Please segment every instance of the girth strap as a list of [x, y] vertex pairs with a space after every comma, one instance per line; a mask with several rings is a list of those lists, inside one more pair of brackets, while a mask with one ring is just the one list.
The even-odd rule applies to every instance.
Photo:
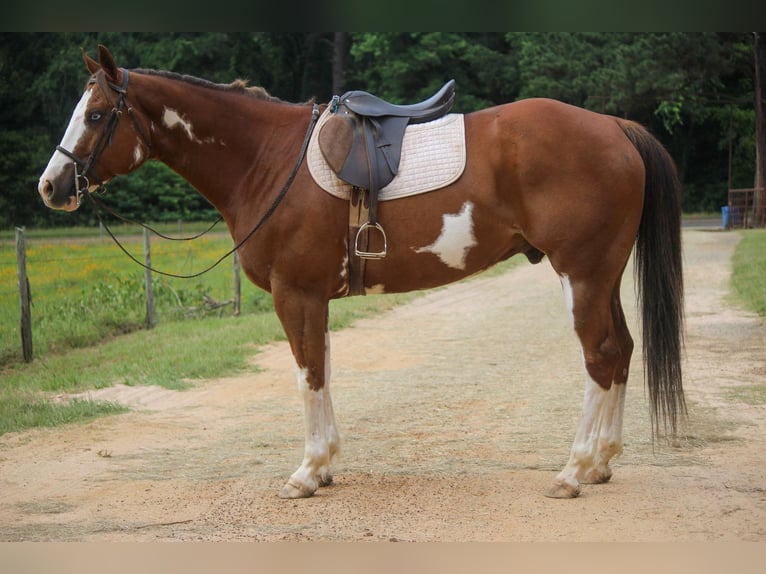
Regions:
[[365, 191], [358, 188], [353, 188], [349, 202], [348, 249], [348, 270], [349, 296], [366, 295], [364, 282], [367, 259], [356, 254], [357, 250], [367, 251], [369, 247], [369, 233], [359, 233], [361, 228], [369, 223], [370, 212], [365, 202]]

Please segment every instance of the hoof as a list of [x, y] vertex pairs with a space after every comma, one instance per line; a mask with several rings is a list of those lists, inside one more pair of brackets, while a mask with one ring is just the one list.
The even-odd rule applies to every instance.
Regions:
[[585, 476], [582, 482], [588, 484], [600, 484], [608, 482], [612, 476], [612, 470], [608, 467], [603, 469], [599, 469], [595, 468], [589, 471]]
[[562, 480], [555, 480], [551, 487], [545, 492], [545, 496], [551, 498], [565, 499], [578, 497], [581, 491], [579, 485], [572, 485]]
[[278, 496], [283, 499], [292, 499], [309, 498], [314, 494], [314, 490], [296, 483], [289, 479], [288, 481], [281, 490]]
[[333, 477], [331, 473], [327, 473], [326, 475], [321, 475], [317, 477], [318, 481], [318, 486], [320, 487], [324, 487], [331, 486], [333, 483]]

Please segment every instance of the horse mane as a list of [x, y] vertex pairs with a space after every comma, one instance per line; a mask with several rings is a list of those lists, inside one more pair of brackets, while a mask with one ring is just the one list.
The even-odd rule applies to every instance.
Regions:
[[[202, 87], [215, 90], [239, 93], [261, 100], [279, 103], [291, 103], [269, 94], [265, 88], [257, 86], [248, 86], [248, 80], [238, 79], [229, 84], [224, 84], [216, 83], [190, 75], [186, 75], [168, 71], [160, 70], [138, 68], [133, 71], [142, 74], [161, 77], [183, 82]], [[313, 103], [313, 98], [311, 101], [305, 103]]]

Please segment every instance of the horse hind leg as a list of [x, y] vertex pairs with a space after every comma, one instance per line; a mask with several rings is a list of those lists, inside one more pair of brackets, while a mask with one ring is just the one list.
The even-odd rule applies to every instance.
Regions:
[[629, 370], [634, 344], [626, 323], [620, 299], [619, 282], [614, 290], [611, 301], [611, 312], [614, 329], [614, 335], [619, 351], [611, 387], [608, 392], [602, 415], [594, 465], [592, 469], [586, 472], [582, 482], [592, 484], [607, 482], [611, 478], [612, 472], [608, 461], [622, 453], [624, 408]]
[[580, 495], [580, 483], [604, 483], [613, 476], [608, 462], [622, 451], [622, 427], [627, 378], [633, 343], [626, 325], [619, 298], [619, 280], [610, 296], [598, 297], [594, 286], [581, 283], [573, 287], [567, 275], [562, 275], [561, 279], [567, 305], [572, 313], [574, 326], [581, 343], [586, 373], [585, 392], [582, 414], [567, 464], [554, 481], [545, 495], [556, 498], [572, 498]]

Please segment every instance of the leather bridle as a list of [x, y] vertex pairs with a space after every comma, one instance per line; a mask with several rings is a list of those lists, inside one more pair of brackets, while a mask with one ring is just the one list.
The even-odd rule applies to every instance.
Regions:
[[60, 145], [56, 146], [56, 150], [62, 153], [73, 161], [74, 169], [74, 180], [78, 207], [82, 198], [88, 192], [91, 185], [90, 178], [98, 185], [97, 191], [103, 189], [104, 180], [97, 175], [93, 167], [104, 151], [111, 143], [120, 118], [126, 105], [129, 116], [137, 134], [147, 149], [147, 156], [151, 153], [151, 142], [145, 130], [133, 112], [133, 107], [127, 103], [127, 92], [129, 80], [129, 73], [127, 69], [122, 68], [123, 81], [121, 86], [107, 81], [104, 71], [100, 70], [89, 80], [88, 84], [96, 84], [101, 90], [107, 100], [111, 102], [110, 91], [117, 92], [117, 99], [113, 104], [110, 114], [94, 147], [86, 160], [80, 158], [70, 151]]

